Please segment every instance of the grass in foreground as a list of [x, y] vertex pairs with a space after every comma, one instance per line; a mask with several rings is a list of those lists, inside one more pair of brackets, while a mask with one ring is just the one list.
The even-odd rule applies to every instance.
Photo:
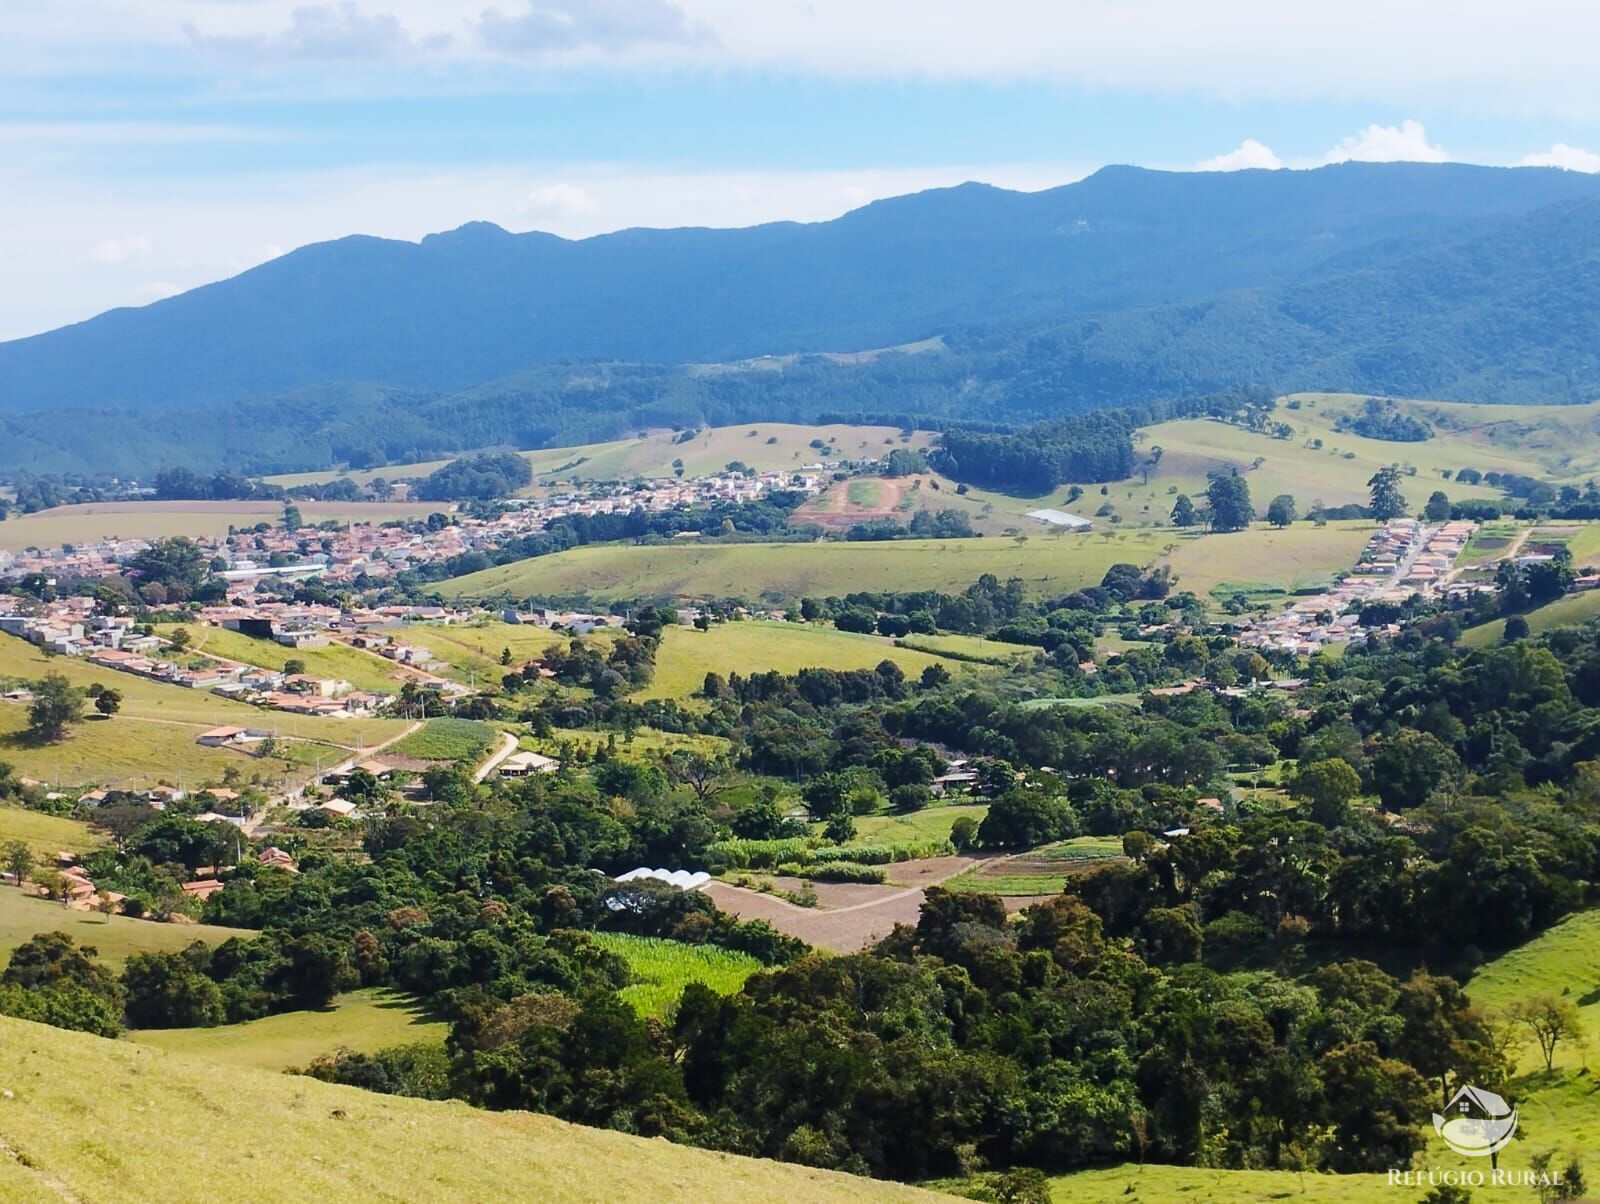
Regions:
[[209, 1199], [220, 1191], [239, 1202], [396, 1200], [531, 1199], [567, 1204], [625, 1190], [657, 1201], [846, 1201], [935, 1199], [923, 1191], [824, 1171], [703, 1151], [565, 1123], [531, 1113], [485, 1113], [461, 1104], [402, 1099], [241, 1066], [219, 1071], [206, 1060], [0, 1017], [0, 1080], [13, 1095], [0, 1100], [0, 1143], [12, 1156], [0, 1159], [0, 1197], [10, 1200], [113, 1200], [134, 1203]]
[[34, 935], [54, 931], [64, 932], [80, 945], [94, 946], [103, 962], [120, 963], [133, 953], [177, 951], [199, 939], [213, 945], [237, 936], [249, 939], [259, 935], [252, 931], [199, 924], [163, 923], [120, 916], [104, 917], [95, 912], [66, 909], [56, 903], [30, 896], [13, 886], [0, 886], [0, 964], [9, 958], [11, 951]]
[[762, 968], [761, 963], [748, 955], [710, 945], [692, 945], [677, 941], [613, 933], [591, 933], [591, 938], [602, 947], [624, 958], [637, 981], [623, 989], [619, 995], [643, 1016], [664, 1016], [675, 1006], [689, 982], [700, 982], [719, 994], [730, 995], [739, 991], [749, 976]]
[[129, 1033], [131, 1041], [227, 1064], [271, 1070], [297, 1069], [341, 1048], [368, 1053], [393, 1045], [442, 1044], [450, 1026], [433, 1019], [407, 997], [391, 990], [365, 989], [340, 996], [332, 1006], [323, 1010], [280, 1013], [247, 1023], [206, 1028], [143, 1030]]

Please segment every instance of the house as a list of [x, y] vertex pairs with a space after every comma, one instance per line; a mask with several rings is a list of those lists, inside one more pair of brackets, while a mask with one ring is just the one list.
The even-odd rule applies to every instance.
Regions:
[[214, 894], [224, 889], [224, 883], [215, 879], [204, 879], [182, 884], [181, 888], [187, 896], [203, 902]]
[[332, 815], [340, 817], [349, 817], [353, 815], [356, 809], [356, 805], [348, 800], [334, 798], [319, 805], [319, 809]]
[[259, 854], [257, 860], [261, 865], [274, 867], [283, 869], [291, 873], [299, 873], [295, 859], [285, 851], [275, 846], [270, 846]]
[[251, 738], [246, 727], [228, 725], [210, 729], [197, 736], [195, 742], [201, 745], [215, 747], [247, 743]]
[[559, 760], [533, 752], [521, 751], [512, 754], [503, 760], [498, 767], [498, 775], [503, 778], [521, 778], [533, 773], [555, 773], [560, 767]]
[[978, 775], [975, 771], [957, 770], [933, 778], [930, 783], [930, 788], [935, 795], [943, 795], [949, 790], [966, 791], [978, 780]]

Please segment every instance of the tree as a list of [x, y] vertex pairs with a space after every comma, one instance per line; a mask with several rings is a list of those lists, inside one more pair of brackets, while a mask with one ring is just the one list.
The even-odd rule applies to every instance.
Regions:
[[835, 844], [845, 844], [856, 836], [856, 827], [853, 816], [846, 810], [833, 815], [826, 824], [823, 831], [824, 838]]
[[1408, 504], [1399, 487], [1400, 473], [1392, 465], [1378, 470], [1368, 481], [1370, 492], [1370, 509], [1375, 520], [1385, 522], [1405, 516], [1408, 511]]
[[102, 715], [108, 718], [117, 713], [122, 703], [122, 696], [119, 690], [107, 687], [101, 690], [95, 697], [95, 709]]
[[689, 786], [697, 798], [703, 801], [708, 800], [723, 792], [729, 785], [727, 778], [729, 767], [727, 761], [723, 758], [686, 749], [679, 749], [672, 752], [664, 761], [666, 772], [674, 781]]
[[1506, 619], [1502, 635], [1503, 641], [1508, 643], [1525, 638], [1530, 634], [1530, 628], [1527, 619], [1521, 615], [1512, 615]]
[[1527, 1028], [1537, 1042], [1547, 1070], [1552, 1069], [1555, 1050], [1564, 1041], [1581, 1042], [1584, 1037], [1578, 1008], [1568, 999], [1548, 994], [1530, 998], [1512, 1005], [1508, 1012], [1510, 1018]]
[[291, 532], [297, 531], [306, 525], [299, 508], [291, 503], [285, 506], [282, 515], [281, 524], [284, 530]]
[[1216, 473], [1212, 478], [1207, 490], [1207, 498], [1211, 513], [1211, 526], [1214, 531], [1228, 532], [1246, 529], [1255, 516], [1248, 485], [1243, 478], [1235, 473]]
[[33, 739], [43, 742], [55, 742], [64, 737], [69, 726], [81, 720], [83, 712], [83, 696], [61, 674], [48, 674], [33, 687], [33, 700], [30, 706], [28, 733]]
[[512, 663], [512, 654], [509, 646], [504, 646], [499, 656], [499, 664], [506, 667]]
[[127, 958], [121, 981], [126, 994], [126, 1016], [130, 1027], [151, 1029], [207, 1027], [221, 1024], [226, 1019], [221, 991], [218, 984], [199, 970], [194, 963], [208, 955], [203, 945], [199, 951], [137, 953]]
[[292, 676], [305, 673], [306, 669], [305, 663], [302, 659], [290, 658], [285, 660], [281, 671], [288, 676]]
[[1423, 517], [1432, 522], [1442, 522], [1450, 519], [1451, 505], [1448, 497], [1443, 491], [1435, 490], [1430, 495], [1423, 512]]
[[1291, 796], [1308, 803], [1312, 819], [1326, 826], [1335, 826], [1347, 818], [1349, 802], [1360, 792], [1360, 776], [1345, 760], [1336, 757], [1314, 761], [1301, 765], [1288, 786]]
[[1269, 505], [1267, 513], [1267, 519], [1272, 525], [1281, 528], [1291, 525], [1298, 517], [1295, 504], [1295, 499], [1290, 495], [1282, 494], [1275, 496]]
[[12, 874], [16, 885], [20, 887], [34, 865], [34, 857], [28, 846], [24, 842], [14, 840], [7, 843], [0, 852], [3, 857], [6, 870]]
[[1077, 817], [1067, 800], [1034, 790], [1014, 789], [995, 799], [977, 831], [977, 842], [985, 848], [1028, 848], [1073, 836], [1078, 833]]
[[175, 651], [181, 652], [189, 647], [192, 641], [192, 637], [188, 628], [180, 626], [174, 629], [167, 638], [167, 645]]
[[1197, 521], [1196, 511], [1191, 500], [1188, 495], [1179, 494], [1176, 499], [1170, 516], [1170, 520], [1174, 526], [1185, 528], [1194, 525]]

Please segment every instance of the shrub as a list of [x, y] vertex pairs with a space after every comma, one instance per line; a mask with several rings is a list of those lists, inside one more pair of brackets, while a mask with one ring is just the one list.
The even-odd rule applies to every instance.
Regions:
[[808, 876], [817, 881], [826, 882], [882, 884], [886, 879], [886, 873], [881, 867], [843, 861], [821, 864], [808, 871]]

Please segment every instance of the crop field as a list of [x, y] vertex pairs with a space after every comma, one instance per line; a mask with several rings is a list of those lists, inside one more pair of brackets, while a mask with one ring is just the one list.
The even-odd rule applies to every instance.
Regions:
[[668, 628], [663, 634], [653, 679], [637, 696], [643, 698], [686, 698], [701, 690], [706, 673], [749, 675], [770, 670], [790, 675], [802, 668], [857, 669], [872, 668], [887, 659], [899, 665], [908, 677], [917, 677], [928, 664], [945, 663], [955, 671], [965, 667], [926, 653], [901, 648], [885, 637], [843, 632], [831, 627], [774, 622], [746, 621], [716, 624], [704, 632], [685, 627]]
[[[315, 648], [293, 649], [269, 640], [256, 638], [223, 628], [206, 625], [189, 625], [190, 649], [280, 672], [290, 659], [303, 663], [305, 672], [317, 676], [347, 680], [357, 689], [390, 694], [397, 692], [404, 679], [393, 663], [369, 652], [337, 643]], [[169, 638], [171, 630], [184, 625], [173, 624], [159, 628], [159, 634]]]
[[[1600, 615], [1600, 590], [1590, 590], [1568, 595], [1523, 613], [1531, 632], [1535, 634], [1561, 627], [1580, 625]], [[1499, 643], [1503, 637], [1506, 619], [1501, 618], [1463, 630], [1460, 643], [1470, 647], [1483, 647]]]
[[738, 992], [750, 975], [763, 968], [752, 956], [710, 945], [693, 945], [666, 939], [597, 932], [589, 935], [597, 944], [625, 960], [635, 981], [619, 993], [641, 1016], [667, 1016], [690, 982], [700, 982], [719, 994], [729, 995]]
[[395, 1045], [443, 1044], [449, 1024], [433, 1019], [407, 997], [395, 991], [371, 988], [340, 995], [332, 1006], [321, 1010], [287, 1012], [240, 1024], [203, 1028], [138, 1030], [129, 1034], [131, 1041], [234, 1066], [245, 1066], [277, 1071], [303, 1068], [316, 1058], [344, 1049], [365, 1054]]
[[496, 738], [496, 729], [487, 723], [474, 720], [440, 717], [426, 720], [421, 728], [393, 744], [389, 749], [394, 755], [433, 761], [454, 761], [477, 758], [487, 751]]
[[[531, 1184], [548, 1204], [577, 1204], [595, 1199], [597, 1178], [628, 1182], [663, 1204], [714, 1199], [732, 1204], [762, 1204], [775, 1198], [812, 1202], [935, 1200], [928, 1192], [837, 1173], [701, 1150], [570, 1124], [529, 1112], [488, 1113], [456, 1103], [403, 1099], [242, 1066], [228, 1068], [223, 1078], [209, 1060], [0, 1017], [0, 1079], [14, 1095], [0, 1105], [0, 1143], [27, 1156], [0, 1158], [0, 1199], [35, 1201], [104, 1200], [140, 1204], [209, 1199], [220, 1192], [241, 1204], [281, 1201], [528, 1199]], [[155, 1127], [182, 1140], [151, 1140]]]
[[78, 944], [93, 946], [103, 961], [119, 963], [132, 953], [181, 950], [198, 939], [214, 945], [235, 936], [254, 938], [256, 932], [208, 925], [168, 923], [68, 909], [50, 901], [29, 896], [13, 886], [0, 886], [0, 963], [7, 959], [14, 948], [38, 933], [60, 931], [73, 938]]
[[1191, 591], [1203, 599], [1235, 586], [1273, 589], [1285, 592], [1328, 583], [1336, 572], [1351, 569], [1375, 527], [1368, 521], [1330, 523], [1323, 527], [1301, 522], [1280, 530], [1261, 523], [1246, 531], [1208, 534], [1181, 540], [1164, 560], [1177, 576], [1175, 589]]
[[[88, 543], [110, 538], [150, 540], [174, 536], [225, 536], [230, 527], [250, 527], [262, 522], [276, 524], [284, 511], [281, 503], [269, 501], [125, 501], [63, 506], [33, 514], [15, 516], [0, 524], [0, 550], [16, 551], [32, 546], [41, 548], [67, 543]], [[297, 503], [305, 521], [378, 522], [424, 516], [430, 511], [449, 508], [440, 503], [306, 502]]]
[[1068, 877], [1093, 863], [1122, 857], [1121, 839], [1113, 837], [1080, 837], [1045, 846], [1014, 856], [987, 861], [964, 872], [945, 884], [952, 891], [1020, 896], [1057, 894], [1062, 890]]
[[27, 846], [37, 859], [53, 858], [58, 851], [70, 851], [80, 855], [107, 842], [106, 838], [93, 830], [88, 824], [62, 816], [53, 816], [14, 805], [0, 805], [0, 846], [17, 840]]
[[331, 719], [264, 710], [212, 694], [91, 665], [80, 658], [44, 655], [30, 643], [11, 636], [0, 636], [0, 679], [36, 680], [48, 673], [59, 673], [80, 689], [96, 682], [117, 689], [123, 696], [122, 710], [112, 719], [85, 718], [59, 743], [39, 746], [22, 736], [27, 724], [25, 704], [0, 703], [0, 759], [12, 763], [19, 773], [53, 783], [141, 787], [164, 781], [191, 786], [220, 780], [224, 768], [235, 766], [248, 777], [260, 771], [275, 777], [281, 767], [271, 762], [258, 762], [235, 750], [198, 746], [193, 739], [203, 730], [226, 723], [261, 727], [289, 740], [309, 740], [351, 748], [379, 742], [404, 730], [402, 720], [361, 718]]
[[453, 597], [512, 597], [585, 593], [600, 600], [636, 597], [732, 597], [781, 600], [807, 595], [838, 596], [860, 590], [964, 589], [986, 572], [1003, 580], [1019, 577], [1032, 595], [1066, 592], [1099, 582], [1113, 563], [1148, 564], [1177, 540], [1170, 531], [1109, 531], [1103, 534], [1042, 533], [1020, 538], [989, 537], [965, 539], [868, 542], [618, 545], [591, 545], [548, 556], [503, 565], [441, 583], [440, 592]]

